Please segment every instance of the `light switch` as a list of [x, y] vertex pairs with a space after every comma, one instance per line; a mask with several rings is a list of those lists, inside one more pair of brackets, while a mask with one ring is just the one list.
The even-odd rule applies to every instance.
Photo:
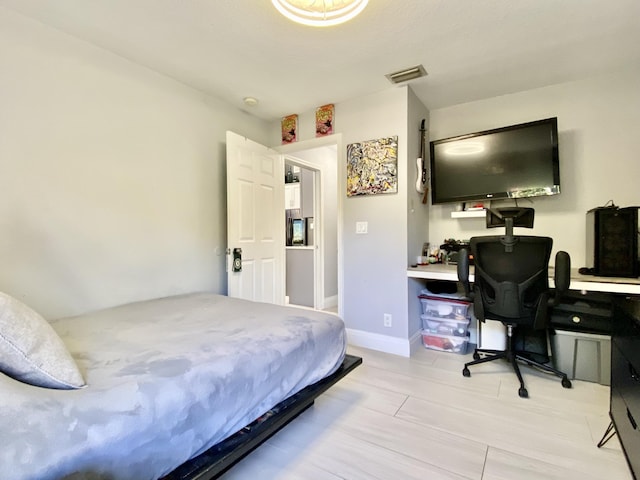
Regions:
[[368, 222], [356, 222], [356, 234], [367, 234], [368, 232]]

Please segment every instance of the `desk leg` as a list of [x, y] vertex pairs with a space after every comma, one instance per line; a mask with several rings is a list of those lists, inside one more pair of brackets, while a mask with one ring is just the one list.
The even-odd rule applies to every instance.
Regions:
[[597, 447], [600, 448], [605, 445], [608, 441], [616, 435], [616, 432], [614, 428], [613, 422], [611, 421], [604, 434], [601, 440], [598, 442]]

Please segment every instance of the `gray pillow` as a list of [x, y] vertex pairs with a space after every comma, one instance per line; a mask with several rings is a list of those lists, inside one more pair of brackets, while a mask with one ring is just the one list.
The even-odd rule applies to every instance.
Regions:
[[71, 356], [63, 342], [48, 322], [36, 312], [18, 300], [0, 291], [0, 371], [16, 380], [36, 386], [59, 389], [71, 389], [84, 387], [85, 383], [74, 360]]

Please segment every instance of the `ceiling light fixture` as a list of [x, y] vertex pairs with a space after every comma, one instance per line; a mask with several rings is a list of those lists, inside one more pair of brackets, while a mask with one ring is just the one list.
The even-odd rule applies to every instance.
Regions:
[[346, 22], [361, 13], [368, 4], [368, 0], [272, 0], [273, 6], [283, 15], [293, 21], [309, 26], [331, 26]]

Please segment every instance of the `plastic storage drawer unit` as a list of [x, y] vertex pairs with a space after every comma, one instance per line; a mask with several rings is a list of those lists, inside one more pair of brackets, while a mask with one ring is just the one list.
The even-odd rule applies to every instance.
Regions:
[[420, 295], [419, 298], [422, 305], [422, 313], [427, 316], [439, 318], [462, 319], [468, 318], [469, 312], [470, 302], [442, 297], [435, 297], [424, 295]]
[[459, 336], [467, 336], [469, 327], [470, 320], [468, 318], [464, 319], [433, 317], [426, 315], [421, 315], [423, 330], [430, 333], [434, 333], [446, 335]]
[[426, 348], [441, 351], [451, 352], [461, 354], [466, 354], [468, 343], [468, 337], [444, 335], [433, 333], [423, 330], [422, 333], [423, 343]]

